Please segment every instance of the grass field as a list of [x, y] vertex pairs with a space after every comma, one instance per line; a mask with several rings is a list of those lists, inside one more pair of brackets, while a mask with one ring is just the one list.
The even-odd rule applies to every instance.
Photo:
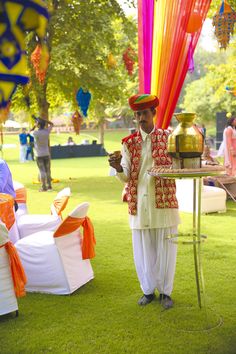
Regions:
[[[90, 354], [156, 353], [160, 354], [173, 353], [197, 353], [232, 354], [236, 353], [236, 308], [235, 304], [236, 282], [235, 268], [236, 264], [235, 250], [236, 246], [236, 204], [231, 201], [227, 201], [227, 214], [216, 214], [202, 215], [202, 233], [208, 235], [208, 239], [203, 245], [203, 265], [206, 287], [206, 295], [209, 323], [214, 329], [206, 330], [205, 311], [197, 309], [197, 301], [192, 250], [191, 246], [179, 245], [175, 283], [173, 294], [175, 305], [173, 309], [163, 312], [157, 300], [144, 308], [138, 307], [137, 302], [141, 294], [133, 263], [132, 254], [131, 235], [128, 225], [127, 206], [121, 202], [122, 185], [114, 178], [108, 176], [107, 157], [79, 158], [60, 160], [52, 160], [52, 177], [60, 180], [53, 185], [54, 192], [48, 193], [38, 193], [39, 185], [31, 183], [37, 178], [37, 168], [35, 163], [19, 164], [18, 159], [18, 147], [4, 149], [4, 156], [12, 170], [13, 178], [21, 182], [27, 187], [29, 209], [30, 213], [49, 213], [50, 203], [58, 191], [67, 186], [71, 187], [72, 195], [67, 207], [68, 211], [81, 202], [86, 201], [90, 203], [89, 215], [94, 223], [97, 242], [96, 257], [92, 261], [95, 279], [69, 296], [61, 296], [31, 293], [18, 300], [20, 314], [18, 318], [3, 315], [0, 319], [0, 353], [69, 353]], [[106, 132], [105, 147], [107, 151], [119, 150], [121, 137], [127, 136], [127, 131]], [[181, 213], [182, 223], [179, 230], [188, 231], [191, 227], [191, 214]], [[60, 134], [51, 136], [51, 144], [65, 143], [69, 134]], [[73, 139], [78, 143], [83, 139], [96, 139], [96, 133], [91, 133]], [[4, 144], [17, 144], [18, 136], [7, 135]]]

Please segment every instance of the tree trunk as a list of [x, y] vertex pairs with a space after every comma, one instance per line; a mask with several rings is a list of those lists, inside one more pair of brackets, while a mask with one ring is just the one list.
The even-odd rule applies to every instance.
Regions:
[[38, 93], [38, 97], [37, 98], [39, 110], [40, 117], [44, 119], [49, 120], [49, 111], [48, 113], [49, 108], [49, 104], [47, 100], [47, 82], [46, 80], [42, 87], [42, 89], [40, 93]]

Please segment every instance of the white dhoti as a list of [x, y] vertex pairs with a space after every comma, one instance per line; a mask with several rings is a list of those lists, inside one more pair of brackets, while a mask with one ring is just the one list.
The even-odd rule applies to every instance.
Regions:
[[143, 293], [147, 295], [154, 293], [156, 288], [161, 293], [170, 296], [172, 291], [175, 271], [177, 250], [177, 245], [166, 238], [166, 236], [177, 234], [177, 227], [149, 229], [132, 229], [133, 250], [135, 266], [138, 277]]

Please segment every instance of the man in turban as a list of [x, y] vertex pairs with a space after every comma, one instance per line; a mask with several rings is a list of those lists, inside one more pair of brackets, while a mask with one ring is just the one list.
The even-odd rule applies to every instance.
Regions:
[[173, 302], [171, 298], [171, 294], [173, 287], [176, 259], [177, 247], [174, 243], [167, 239], [168, 236], [177, 234], [177, 228], [179, 223], [178, 202], [177, 204], [175, 181], [171, 179], [156, 178], [149, 175], [147, 171], [154, 166], [168, 167], [172, 163], [171, 158], [167, 152], [167, 142], [169, 131], [155, 128], [153, 121], [159, 101], [157, 96], [141, 94], [130, 97], [129, 104], [134, 113], [139, 128], [135, 133], [130, 135], [122, 140], [123, 145], [121, 156], [114, 154], [110, 155], [109, 160], [109, 165], [116, 170], [116, 174], [119, 180], [126, 183], [126, 196], [130, 217], [130, 226], [132, 230], [132, 237], [134, 260], [137, 274], [143, 294], [137, 303], [142, 306], [146, 305], [153, 301], [155, 297], [155, 290], [157, 289], [159, 293], [159, 300], [166, 309], [173, 306]]

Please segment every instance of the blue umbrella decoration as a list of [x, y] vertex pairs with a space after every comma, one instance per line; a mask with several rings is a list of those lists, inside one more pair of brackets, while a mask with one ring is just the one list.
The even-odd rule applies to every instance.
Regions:
[[91, 98], [91, 94], [88, 90], [82, 91], [84, 90], [80, 87], [78, 91], [77, 90], [76, 99], [77, 103], [81, 110], [84, 117], [87, 117], [87, 113], [89, 106]]

